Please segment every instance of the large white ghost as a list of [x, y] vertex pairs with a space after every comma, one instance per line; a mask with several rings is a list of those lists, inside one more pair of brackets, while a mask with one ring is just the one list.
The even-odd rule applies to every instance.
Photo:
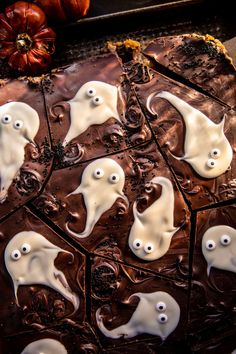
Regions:
[[68, 102], [70, 106], [70, 115], [71, 121], [69, 130], [64, 140], [63, 145], [65, 145], [88, 129], [92, 125], [101, 125], [110, 118], [114, 118], [120, 122], [119, 114], [117, 110], [118, 98], [118, 87], [99, 81], [91, 81], [84, 84], [78, 91], [74, 97], [70, 100]]
[[31, 107], [27, 104], [22, 102], [10, 102], [0, 106], [0, 204], [4, 202], [7, 198], [8, 190], [24, 161], [24, 157], [25, 153], [24, 149], [27, 144], [33, 142], [34, 139], [38, 131], [40, 123], [38, 113]]
[[33, 342], [26, 346], [22, 353], [20, 354], [66, 354], [68, 353], [65, 347], [59, 341], [49, 338], [44, 338], [46, 339], [41, 339]]
[[123, 192], [123, 189], [125, 181], [125, 175], [123, 169], [117, 162], [110, 158], [101, 158], [90, 163], [85, 169], [82, 176], [81, 183], [82, 184], [66, 197], [82, 193], [87, 212], [86, 225], [84, 230], [82, 233], [78, 234], [69, 229], [68, 222], [66, 225], [67, 231], [76, 237], [83, 238], [87, 237], [92, 231], [96, 223], [102, 215], [105, 212], [112, 207], [117, 198], [121, 198], [127, 202], [127, 199]]
[[202, 240], [202, 252], [206, 260], [207, 264], [207, 273], [209, 277], [211, 267], [217, 268], [223, 270], [230, 271], [236, 273], [236, 229], [226, 225], [219, 225], [209, 228], [204, 234]]
[[158, 259], [164, 255], [168, 250], [171, 242], [172, 236], [177, 232], [179, 228], [174, 227], [174, 193], [172, 184], [170, 180], [161, 176], [152, 178], [151, 183], [154, 184], [158, 184], [162, 187], [161, 196], [142, 213], [138, 212], [136, 201], [133, 206], [134, 222], [129, 233], [129, 246], [134, 254], [143, 260], [150, 261]]
[[6, 247], [4, 255], [5, 263], [7, 270], [11, 277], [13, 282], [16, 301], [17, 304], [19, 304], [17, 295], [18, 287], [22, 285], [45, 285], [57, 291], [69, 301], [73, 304], [75, 312], [79, 307], [79, 298], [70, 288], [63, 272], [56, 268], [54, 262], [60, 252], [70, 253], [53, 244], [40, 234], [33, 231], [23, 231], [15, 235], [10, 241]]
[[133, 314], [128, 323], [125, 324], [111, 330], [108, 330], [104, 325], [101, 313], [101, 309], [99, 308], [96, 313], [96, 319], [98, 327], [105, 336], [113, 339], [117, 339], [122, 337], [127, 338], [131, 338], [141, 334], [149, 334], [159, 336], [164, 340], [173, 332], [179, 323], [180, 315], [180, 307], [174, 298], [166, 292], [158, 291], [151, 293], [136, 293], [131, 295], [128, 301], [136, 296], [140, 299], [136, 309]]
[[153, 98], [158, 97], [168, 100], [181, 114], [185, 123], [186, 130], [184, 146], [185, 154], [184, 156], [179, 158], [175, 157], [180, 160], [184, 160], [189, 163], [192, 167], [201, 177], [208, 178], [214, 178], [219, 176], [225, 172], [229, 167], [232, 160], [233, 154], [231, 146], [224, 133], [224, 126], [225, 118], [218, 124], [216, 124], [212, 121], [204, 114], [176, 96], [166, 91], [163, 91], [157, 94], [155, 93], [150, 95], [147, 100], [147, 107], [150, 112], [154, 114], [150, 106]]

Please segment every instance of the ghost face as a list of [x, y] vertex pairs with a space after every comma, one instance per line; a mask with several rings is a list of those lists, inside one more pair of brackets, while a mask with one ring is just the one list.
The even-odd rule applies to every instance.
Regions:
[[117, 339], [121, 337], [127, 338], [131, 338], [144, 333], [159, 336], [164, 340], [173, 332], [179, 323], [180, 315], [180, 308], [178, 304], [172, 296], [165, 292], [159, 291], [147, 294], [145, 293], [136, 293], [130, 296], [129, 300], [134, 297], [139, 297], [140, 300], [137, 307], [129, 321], [129, 322], [116, 328], [109, 330], [104, 326], [100, 308], [96, 313], [96, 318], [98, 327], [105, 336], [113, 339]]
[[81, 183], [78, 188], [66, 197], [82, 193], [83, 195], [87, 213], [86, 225], [84, 231], [80, 234], [75, 233], [69, 229], [68, 224], [67, 225], [67, 231], [76, 237], [83, 238], [88, 236], [92, 231], [94, 226], [104, 212], [111, 208], [117, 198], [121, 198], [126, 201], [128, 200], [124, 195], [123, 190], [125, 179], [125, 175], [123, 170], [119, 164], [112, 159], [108, 158], [101, 158], [90, 163], [85, 169], [83, 173]]
[[223, 270], [234, 272], [236, 273], [236, 229], [225, 225], [219, 225], [210, 228], [206, 231], [202, 239], [202, 252], [206, 260], [207, 264], [207, 273], [209, 277], [211, 267], [214, 267]]
[[41, 339], [33, 342], [26, 346], [22, 353], [20, 354], [66, 354], [68, 353], [66, 349], [59, 341], [49, 338], [44, 338], [46, 339]]
[[118, 96], [118, 91], [117, 87], [100, 81], [91, 81], [84, 84], [79, 90], [74, 97], [74, 98], [69, 101], [70, 109], [71, 124], [68, 132], [64, 140], [63, 145], [65, 145], [88, 129], [92, 125], [99, 125], [104, 123], [110, 118], [114, 118], [119, 121], [120, 121], [119, 115], [117, 110]]
[[159, 184], [162, 188], [160, 197], [142, 213], [138, 213], [136, 202], [133, 207], [134, 221], [129, 236], [129, 247], [136, 256], [146, 261], [152, 261], [160, 258], [168, 251], [172, 237], [178, 230], [178, 228], [174, 227], [174, 193], [172, 184], [170, 180], [164, 177], [158, 176], [160, 177], [155, 177], [151, 180], [151, 184]]
[[50, 287], [58, 292], [74, 305], [74, 309], [77, 310], [79, 306], [79, 299], [75, 293], [73, 293], [68, 284], [63, 272], [59, 270], [55, 267], [54, 262], [59, 252], [68, 252], [58, 247], [50, 242], [42, 235], [33, 231], [24, 231], [15, 235], [8, 244], [5, 250], [4, 257], [7, 270], [11, 277], [13, 282], [16, 302], [18, 304], [17, 290], [20, 285], [44, 285]]
[[180, 158], [175, 157], [180, 160], [184, 160], [189, 163], [192, 167], [201, 177], [208, 178], [214, 178], [219, 176], [224, 173], [229, 167], [231, 163], [233, 155], [231, 146], [224, 133], [224, 125], [225, 117], [218, 125], [211, 121], [208, 117], [198, 110], [191, 106], [183, 100], [168, 92], [163, 91], [157, 94], [150, 95], [147, 101], [147, 106], [150, 112], [154, 113], [150, 107], [151, 101], [154, 96], [166, 99], [179, 111], [182, 116], [185, 123], [186, 130], [184, 147], [185, 151], [185, 155]]
[[20, 102], [11, 102], [1, 106], [0, 109], [0, 204], [6, 200], [9, 187], [19, 171], [24, 161], [24, 149], [28, 142], [33, 142], [33, 141], [38, 131], [40, 122], [39, 121], [39, 116], [35, 110], [27, 104]]

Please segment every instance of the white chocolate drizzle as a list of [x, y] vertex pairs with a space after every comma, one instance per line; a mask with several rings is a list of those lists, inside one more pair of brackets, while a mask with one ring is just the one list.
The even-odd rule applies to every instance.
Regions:
[[110, 209], [115, 202], [117, 198], [121, 198], [127, 202], [127, 199], [123, 192], [123, 189], [125, 181], [125, 175], [123, 169], [117, 162], [110, 158], [101, 158], [90, 163], [84, 170], [82, 175], [81, 184], [71, 193], [67, 197], [83, 193], [84, 202], [86, 207], [87, 215], [85, 228], [83, 232], [79, 234], [72, 231], [69, 227], [68, 222], [66, 225], [67, 231], [75, 237], [82, 238], [89, 236], [98, 220], [99, 220], [103, 213]]
[[4, 257], [6, 268], [12, 279], [17, 306], [19, 303], [17, 294], [18, 287], [22, 285], [44, 285], [53, 289], [59, 293], [72, 303], [75, 311], [79, 308], [79, 298], [70, 288], [63, 272], [56, 268], [54, 262], [60, 252], [66, 253], [70, 253], [53, 244], [40, 234], [33, 231], [23, 231], [15, 235], [9, 242], [5, 250]]
[[202, 240], [202, 252], [204, 256], [207, 263], [207, 271], [208, 277], [212, 267], [223, 270], [230, 271], [236, 273], [236, 229], [226, 225], [219, 225], [209, 228], [204, 234]]
[[141, 334], [149, 334], [159, 336], [164, 340], [175, 330], [179, 322], [180, 316], [180, 308], [177, 302], [170, 294], [160, 291], [150, 293], [138, 293], [132, 294], [128, 300], [128, 303], [134, 297], [138, 297], [140, 300], [130, 320], [125, 324], [113, 329], [108, 330], [104, 325], [100, 307], [96, 312], [96, 319], [98, 327], [105, 336], [113, 339], [117, 339], [122, 337], [127, 338], [131, 338]]
[[178, 230], [178, 228], [174, 227], [174, 193], [171, 181], [167, 178], [160, 176], [152, 178], [151, 183], [154, 184], [158, 184], [162, 187], [161, 196], [142, 213], [138, 212], [137, 207], [137, 203], [135, 202], [133, 207], [134, 221], [129, 236], [129, 247], [136, 256], [147, 261], [152, 261], [158, 259], [166, 254], [170, 246], [171, 240], [173, 236]]
[[6, 200], [8, 194], [8, 190], [24, 161], [25, 152], [24, 148], [28, 143], [32, 143], [38, 131], [40, 123], [38, 113], [31, 107], [27, 104], [22, 102], [11, 102], [0, 106], [0, 204]]
[[45, 338], [33, 342], [27, 345], [23, 351], [22, 350], [21, 354], [66, 354], [68, 353], [65, 347], [58, 341], [54, 339], [49, 338]]
[[119, 114], [117, 110], [118, 98], [118, 87], [99, 81], [91, 81], [84, 84], [78, 91], [74, 97], [70, 100], [68, 102], [70, 106], [70, 115], [71, 121], [69, 130], [64, 140], [63, 145], [65, 145], [88, 129], [91, 125], [100, 125], [107, 121], [110, 118], [114, 118], [120, 122]]
[[187, 103], [178, 97], [166, 91], [163, 91], [157, 94], [151, 94], [147, 100], [147, 108], [152, 114], [156, 113], [151, 109], [151, 102], [154, 97], [158, 97], [163, 98], [170, 102], [179, 112], [182, 116], [185, 123], [186, 130], [184, 146], [185, 154], [184, 156], [179, 158], [175, 156], [178, 160], [184, 160], [189, 163], [192, 167], [201, 177], [208, 178], [215, 178], [226, 172], [230, 165], [232, 160], [233, 154], [231, 146], [224, 133], [225, 116], [219, 124], [216, 124], [204, 114]]

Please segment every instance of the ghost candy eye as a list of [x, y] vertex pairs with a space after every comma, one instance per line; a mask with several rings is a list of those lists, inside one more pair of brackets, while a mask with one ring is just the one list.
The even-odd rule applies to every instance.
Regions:
[[156, 306], [156, 310], [159, 312], [165, 311], [166, 309], [166, 304], [163, 302], [161, 301], [157, 303]]
[[100, 96], [95, 96], [93, 99], [94, 106], [95, 104], [97, 106], [102, 104], [103, 102], [103, 98]]
[[158, 322], [162, 324], [162, 323], [166, 323], [168, 320], [168, 316], [165, 314], [159, 314], [158, 317]]
[[2, 116], [1, 121], [3, 124], [9, 124], [10, 123], [12, 119], [11, 116], [6, 114], [7, 115]]
[[118, 182], [120, 178], [118, 174], [116, 173], [114, 173], [110, 175], [109, 178], [109, 182], [113, 184], [119, 183]]
[[220, 241], [221, 245], [226, 246], [230, 244], [231, 242], [231, 237], [228, 235], [222, 235], [220, 239]]
[[30, 252], [31, 248], [31, 246], [27, 243], [23, 243], [25, 244], [22, 244], [21, 248], [21, 252], [24, 254], [26, 254]]
[[103, 177], [104, 176], [104, 172], [103, 169], [99, 168], [97, 168], [94, 172], [94, 177], [97, 179], [99, 179]]
[[208, 167], [210, 168], [214, 168], [216, 164], [215, 160], [213, 159], [208, 159], [207, 164]]
[[87, 89], [87, 96], [92, 97], [94, 97], [96, 94], [96, 90], [93, 88], [91, 87]]
[[210, 251], [214, 250], [216, 246], [216, 245], [215, 241], [211, 240], [207, 240], [206, 243], [206, 249]]
[[13, 125], [15, 129], [19, 130], [20, 129], [23, 127], [23, 121], [19, 120], [17, 120], [13, 123], [15, 124]]
[[149, 242], [144, 245], [144, 249], [145, 253], [149, 254], [153, 252], [154, 248], [153, 244]]
[[139, 250], [142, 246], [142, 241], [138, 239], [134, 240], [133, 244], [133, 248], [137, 250], [138, 248]]
[[11, 254], [11, 258], [14, 260], [17, 260], [21, 258], [21, 252], [20, 251], [16, 249], [17, 250], [13, 250]]
[[220, 157], [221, 153], [219, 149], [215, 148], [214, 150], [213, 148], [210, 154], [210, 156], [214, 159], [216, 159]]

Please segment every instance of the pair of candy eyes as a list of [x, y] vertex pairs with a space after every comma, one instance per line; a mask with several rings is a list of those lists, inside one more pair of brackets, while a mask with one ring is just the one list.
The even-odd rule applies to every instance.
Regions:
[[158, 322], [161, 323], [166, 323], [168, 320], [168, 316], [164, 313], [161, 312], [164, 312], [166, 309], [166, 304], [163, 302], [161, 301], [156, 304], [156, 310], [161, 313], [159, 314], [158, 317]]
[[[153, 252], [154, 248], [153, 244], [149, 242], [148, 242], [144, 245], [144, 249], [145, 253], [149, 253], [148, 254]], [[143, 244], [141, 240], [137, 239], [135, 240], [134, 240], [133, 244], [133, 248], [137, 250], [142, 248], [143, 246]]]
[[[115, 184], [119, 182], [120, 178], [118, 174], [117, 173], [113, 173], [108, 177], [108, 181], [113, 184]], [[104, 170], [100, 168], [99, 168], [95, 170], [93, 174], [96, 179], [99, 179], [103, 177], [104, 175]]]
[[221, 153], [219, 149], [215, 148], [216, 149], [212, 149], [212, 151], [210, 153], [211, 158], [209, 158], [207, 162], [207, 166], [210, 168], [214, 168], [216, 164], [215, 160], [219, 158], [221, 155]]
[[[228, 235], [222, 235], [220, 238], [220, 242], [222, 246], [228, 246], [231, 242], [231, 237]], [[216, 247], [216, 242], [213, 240], [207, 240], [206, 243], [206, 249], [210, 251], [215, 249]]]
[[[10, 124], [12, 120], [12, 117], [9, 115], [5, 115], [1, 118], [1, 122], [4, 124]], [[18, 130], [22, 128], [24, 124], [23, 121], [19, 120], [15, 120], [13, 126], [16, 130]]]
[[11, 253], [11, 257], [13, 260], [17, 260], [20, 259], [22, 254], [27, 254], [31, 251], [31, 247], [28, 243], [24, 243], [20, 248], [20, 250], [17, 249], [12, 251]]
[[101, 96], [96, 95], [96, 90], [93, 88], [89, 88], [87, 91], [87, 96], [91, 98], [93, 98], [92, 101], [94, 104], [95, 105], [97, 106], [102, 104], [104, 100], [103, 99]]

